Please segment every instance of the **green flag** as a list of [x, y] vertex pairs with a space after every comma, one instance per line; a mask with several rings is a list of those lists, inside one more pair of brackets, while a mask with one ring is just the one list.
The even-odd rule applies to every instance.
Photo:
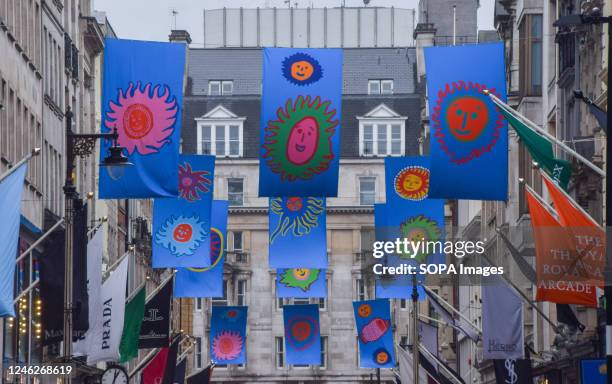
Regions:
[[571, 176], [571, 163], [564, 160], [558, 159], [554, 156], [552, 144], [548, 139], [533, 130], [518, 119], [508, 111], [500, 107], [499, 109], [509, 123], [514, 129], [530, 153], [533, 160], [537, 162], [539, 167], [543, 170], [564, 189], [566, 190]]
[[137, 356], [138, 354], [138, 343], [141, 325], [144, 315], [146, 293], [145, 286], [126, 304], [125, 313], [125, 317], [123, 331], [119, 349], [120, 353], [120, 362], [124, 363]]

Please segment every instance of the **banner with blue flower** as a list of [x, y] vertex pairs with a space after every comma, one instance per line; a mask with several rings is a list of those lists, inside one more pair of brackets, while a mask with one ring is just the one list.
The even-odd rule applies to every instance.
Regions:
[[246, 332], [248, 307], [244, 306], [213, 306], [212, 310], [210, 332], [210, 359], [217, 364], [241, 364], [246, 363]]
[[327, 268], [326, 204], [324, 197], [278, 197], [269, 199], [269, 267], [274, 268]]
[[358, 338], [359, 350], [359, 366], [362, 368], [395, 368], [395, 354], [391, 322], [390, 303], [388, 299], [376, 299], [378, 300], [359, 301], [353, 302], [354, 313]]
[[496, 106], [484, 92], [489, 91], [505, 102], [506, 96], [504, 46], [502, 42], [443, 47], [425, 47], [425, 62], [427, 70], [427, 85], [431, 126], [431, 164], [430, 197], [437, 198], [487, 200], [507, 200], [508, 190], [508, 141], [506, 121]]
[[155, 199], [153, 209], [152, 254], [152, 266], [156, 268], [179, 267], [190, 267], [201, 268], [211, 266], [210, 255], [211, 210], [212, 202], [215, 160], [214, 156], [194, 155], [180, 155], [178, 169], [179, 198]]
[[261, 130], [260, 169], [259, 192], [260, 196], [337, 196], [340, 148], [340, 134], [343, 54], [342, 49], [319, 49], [263, 48], [263, 85], [261, 109]]
[[[177, 169], [181, 131], [181, 119], [183, 84], [185, 61], [185, 44], [113, 39], [109, 38], [104, 41], [104, 79], [102, 89], [102, 133], [118, 133], [118, 145], [124, 148], [123, 153], [134, 166], [120, 167], [101, 167], [99, 177], [99, 197], [103, 199], [173, 197], [178, 196]], [[113, 145], [112, 140], [102, 140], [100, 150], [100, 163], [108, 154], [109, 147]]]
[[196, 298], [200, 297], [219, 298], [223, 297], [223, 268], [225, 257], [228, 209], [228, 202], [220, 200], [213, 200], [212, 205], [210, 240], [210, 266], [204, 267], [177, 268], [174, 293], [174, 297], [187, 297]]

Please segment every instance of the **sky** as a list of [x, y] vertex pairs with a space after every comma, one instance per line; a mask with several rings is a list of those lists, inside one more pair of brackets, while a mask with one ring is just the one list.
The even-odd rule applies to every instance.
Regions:
[[[171, 11], [178, 12], [176, 16], [176, 29], [186, 29], [190, 34], [193, 41], [192, 46], [196, 47], [203, 44], [203, 10], [207, 9], [249, 7], [247, 8], [264, 7], [287, 7], [286, 0], [94, 0], [94, 6], [96, 10], [105, 11], [109, 20], [119, 38], [162, 41], [167, 41], [170, 29], [174, 29], [174, 18]], [[291, 0], [293, 6], [297, 2], [298, 7], [331, 7], [340, 6], [344, 2], [344, 6], [363, 6], [363, 0]], [[480, 7], [478, 11], [478, 26], [480, 30], [493, 29], [493, 8], [494, 0], [480, 0]], [[370, 6], [391, 6], [414, 9], [418, 9], [418, 0], [370, 0]]]

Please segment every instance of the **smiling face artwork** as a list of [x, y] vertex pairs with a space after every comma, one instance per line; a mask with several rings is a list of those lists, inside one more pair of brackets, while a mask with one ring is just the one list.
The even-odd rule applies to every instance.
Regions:
[[318, 145], [319, 133], [319, 125], [315, 118], [308, 116], [296, 123], [291, 129], [288, 140], [287, 151], [287, 159], [291, 162], [297, 165], [302, 165], [311, 160], [315, 153]]

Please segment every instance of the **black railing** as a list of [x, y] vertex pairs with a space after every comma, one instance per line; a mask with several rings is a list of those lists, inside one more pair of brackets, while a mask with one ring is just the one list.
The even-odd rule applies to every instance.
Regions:
[[557, 36], [557, 42], [559, 46], [559, 72], [562, 73], [567, 69], [574, 67], [575, 63], [576, 36], [574, 32], [568, 32], [560, 31]]

